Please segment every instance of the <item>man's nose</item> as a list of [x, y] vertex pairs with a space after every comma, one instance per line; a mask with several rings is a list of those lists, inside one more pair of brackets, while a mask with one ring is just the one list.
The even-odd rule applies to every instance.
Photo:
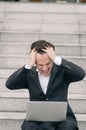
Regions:
[[47, 70], [47, 66], [43, 66], [42, 70], [43, 68], [43, 70]]

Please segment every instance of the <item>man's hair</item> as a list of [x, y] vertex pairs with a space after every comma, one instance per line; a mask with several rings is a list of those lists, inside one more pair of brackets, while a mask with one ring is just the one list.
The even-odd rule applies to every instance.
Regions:
[[31, 46], [31, 50], [35, 48], [37, 52], [41, 54], [45, 53], [46, 52], [41, 49], [45, 49], [47, 47], [52, 47], [55, 51], [55, 46], [49, 42], [48, 42], [44, 40], [39, 40], [34, 42], [33, 42]]

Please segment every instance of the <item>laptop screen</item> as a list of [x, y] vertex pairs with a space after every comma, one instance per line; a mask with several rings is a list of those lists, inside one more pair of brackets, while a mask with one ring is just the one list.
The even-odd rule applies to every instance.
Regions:
[[35, 121], [62, 121], [66, 119], [67, 107], [67, 102], [46, 102], [34, 101], [30, 101], [27, 103], [26, 114], [26, 120]]

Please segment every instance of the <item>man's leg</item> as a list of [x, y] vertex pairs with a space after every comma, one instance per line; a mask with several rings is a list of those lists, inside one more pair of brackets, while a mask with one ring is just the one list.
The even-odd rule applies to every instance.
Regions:
[[68, 120], [64, 121], [60, 123], [57, 125], [56, 126], [56, 130], [78, 130], [78, 128], [76, 128], [76, 126], [70, 121], [66, 121]]
[[41, 130], [39, 128], [39, 124], [36, 122], [31, 122], [24, 120], [24, 121], [22, 125], [21, 130]]
[[40, 130], [55, 130], [52, 124], [47, 122], [42, 122], [40, 125]]

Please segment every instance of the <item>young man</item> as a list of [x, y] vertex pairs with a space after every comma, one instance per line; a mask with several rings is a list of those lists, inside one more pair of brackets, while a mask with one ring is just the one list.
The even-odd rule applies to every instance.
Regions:
[[[31, 46], [31, 50], [29, 58], [29, 63], [24, 66], [12, 74], [8, 79], [6, 83], [7, 88], [14, 90], [15, 89], [28, 89], [30, 94], [30, 100], [33, 101], [68, 101], [67, 98], [69, 84], [72, 82], [74, 82], [82, 80], [84, 78], [85, 74], [84, 70], [80, 67], [60, 57], [55, 53], [55, 49], [54, 45], [50, 43], [43, 40], [41, 40], [34, 42]], [[22, 130], [78, 130], [77, 120], [76, 119], [72, 110], [68, 103], [67, 110], [67, 117], [65, 121], [59, 122], [43, 122], [31, 121], [27, 121], [25, 120], [22, 125]]]

